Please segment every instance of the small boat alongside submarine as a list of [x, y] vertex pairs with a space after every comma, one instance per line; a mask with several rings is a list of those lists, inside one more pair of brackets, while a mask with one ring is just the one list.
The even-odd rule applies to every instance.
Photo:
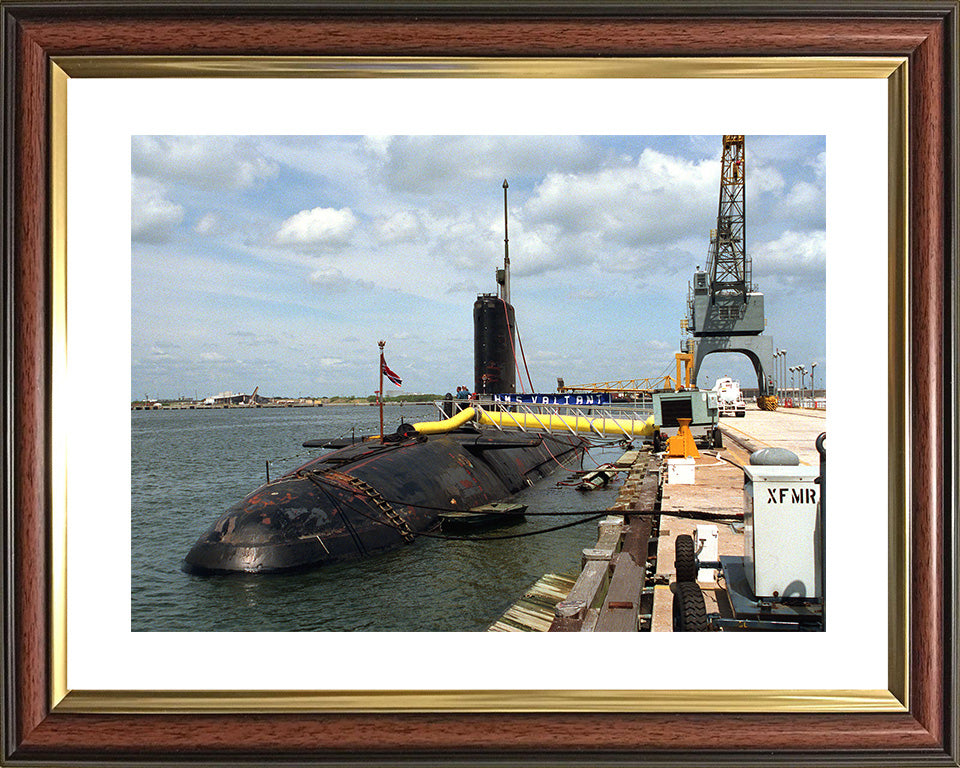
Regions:
[[394, 434], [345, 446], [310, 461], [291, 472], [265, 484], [223, 513], [190, 549], [181, 567], [193, 574], [271, 573], [305, 569], [377, 554], [413, 541], [419, 533], [438, 527], [442, 511], [469, 510], [504, 499], [553, 472], [563, 462], [582, 454], [587, 444], [584, 438], [575, 434], [515, 433], [479, 429], [469, 422], [471, 408], [446, 421], [403, 426]]

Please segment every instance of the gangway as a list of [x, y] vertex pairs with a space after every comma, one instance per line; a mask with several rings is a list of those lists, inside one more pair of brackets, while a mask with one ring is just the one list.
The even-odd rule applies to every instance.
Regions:
[[558, 392], [578, 392], [605, 393], [627, 395], [644, 395], [657, 391], [674, 389], [673, 379], [668, 375], [663, 377], [587, 383], [580, 385], [558, 385]]

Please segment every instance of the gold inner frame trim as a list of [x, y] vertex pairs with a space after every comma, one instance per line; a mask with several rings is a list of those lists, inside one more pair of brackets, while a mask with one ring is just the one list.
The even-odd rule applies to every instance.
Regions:
[[888, 682], [891, 692], [909, 708], [909, 631], [911, 568], [910, 555], [909, 461], [912, 440], [911, 415], [907, 405], [910, 401], [910, 377], [906, 375], [910, 335], [909, 288], [910, 284], [909, 237], [909, 154], [907, 150], [909, 131], [907, 103], [909, 98], [908, 62], [904, 62], [888, 79], [888, 365], [888, 446], [901, 446], [900, 450], [888, 450], [888, 501], [891, 512], [888, 518], [888, 576], [890, 580], [888, 618]]
[[684, 690], [264, 691], [191, 691], [69, 690], [67, 685], [66, 432], [64, 428], [67, 352], [66, 301], [67, 94], [69, 78], [370, 77], [662, 78], [871, 78], [888, 80], [889, 296], [889, 414], [891, 440], [909, 441], [907, 360], [908, 210], [907, 59], [899, 57], [516, 59], [437, 58], [203, 57], [93, 56], [52, 58], [50, 76], [50, 212], [52, 291], [52, 476], [50, 614], [51, 625], [50, 678], [51, 707], [58, 712], [82, 713], [413, 712], [902, 712], [907, 710], [909, 643], [909, 541], [906, 451], [889, 455], [889, 690]]
[[78, 713], [219, 713], [232, 714], [248, 712], [285, 713], [296, 712], [317, 713], [346, 712], [477, 713], [488, 712], [523, 713], [582, 712], [599, 713], [622, 712], [805, 712], [844, 711], [867, 712], [902, 712], [906, 710], [890, 692], [881, 690], [791, 691], [769, 690], [508, 690], [454, 691], [434, 690], [412, 691], [373, 690], [359, 691], [74, 691], [57, 707], [57, 712]]
[[500, 77], [545, 78], [887, 78], [905, 62], [902, 57], [789, 57], [749, 58], [744, 57], [650, 58], [552, 58], [524, 59], [520, 58], [354, 57], [262, 57], [225, 56], [195, 57], [133, 56], [63, 56], [52, 59], [71, 77], [151, 78], [155, 77], [178, 78], [246, 77], [250, 78], [295, 77], [367, 77], [496, 78]]
[[67, 694], [66, 558], [67, 554], [67, 431], [63, 426], [68, 407], [68, 388], [65, 382], [67, 371], [67, 326], [66, 322], [67, 284], [66, 278], [67, 144], [67, 118], [66, 109], [68, 77], [61, 68], [51, 65], [49, 86], [51, 94], [50, 155], [50, 231], [51, 253], [51, 371], [53, 383], [51, 390], [51, 479], [50, 546], [51, 564], [50, 577], [51, 635], [50, 650], [52, 702], [57, 702]]

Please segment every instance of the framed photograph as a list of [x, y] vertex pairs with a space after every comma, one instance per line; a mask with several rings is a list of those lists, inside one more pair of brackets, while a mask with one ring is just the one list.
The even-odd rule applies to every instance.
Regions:
[[[958, 764], [956, 355], [957, 349], [957, 3], [778, 3], [743, 3], [720, 11], [697, 4], [415, 4], [81, 3], [3, 2], [5, 448], [3, 761], [13, 764], [87, 763], [510, 764]], [[324, 151], [344, 178], [358, 178], [357, 136], [373, 154], [393, 137], [414, 137], [419, 148], [397, 172], [426, 175], [454, 154], [489, 162], [468, 137], [493, 138], [528, 162], [551, 136], [550, 151], [578, 155], [594, 136], [611, 174], [630, 156], [622, 137], [716, 135], [727, 132], [812, 139], [826, 184], [826, 328], [831, 381], [831, 480], [838, 478], [827, 561], [834, 591], [828, 632], [664, 638], [642, 633], [494, 637], [487, 633], [346, 632], [353, 624], [310, 633], [267, 621], [257, 597], [229, 596], [238, 615], [219, 632], [190, 631], [155, 614], [164, 597], [138, 602], [130, 561], [144, 555], [131, 524], [130, 362], [150, 343], [136, 333], [183, 281], [228, 282], [241, 295], [246, 265], [199, 256], [214, 231], [242, 232], [235, 220], [213, 214], [210, 200], [247, 191], [281, 198], [302, 181], [259, 150], [308, 164]], [[287, 199], [261, 227], [282, 248], [321, 250], [369, 212], [358, 203], [299, 210]], [[331, 312], [346, 313], [365, 276], [327, 261], [299, 260]], [[248, 146], [252, 162], [215, 171], [236, 185], [173, 201], [165, 193], [189, 173], [194, 191], [225, 145]], [[175, 260], [167, 236], [187, 218], [197, 239]], [[403, 256], [400, 219], [384, 216], [377, 230]], [[145, 266], [165, 290], [145, 301], [137, 270]], [[285, 274], [268, 247], [262, 268]], [[210, 520], [234, 500], [215, 500]]]

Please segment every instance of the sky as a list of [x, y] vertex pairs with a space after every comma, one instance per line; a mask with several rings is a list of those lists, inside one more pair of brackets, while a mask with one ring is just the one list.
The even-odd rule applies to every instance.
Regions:
[[[721, 136], [417, 136], [134, 136], [131, 145], [132, 337], [131, 398], [167, 399], [259, 390], [263, 396], [367, 396], [378, 389], [378, 339], [386, 341], [385, 360], [404, 381], [400, 389], [386, 382], [385, 394], [442, 393], [473, 385], [473, 303], [478, 293], [496, 293], [495, 271], [504, 257], [503, 179], [507, 179], [511, 293], [524, 354], [535, 391], [555, 392], [559, 375], [567, 385], [673, 374], [690, 280], [696, 267], [704, 267], [718, 209]], [[825, 373], [826, 171], [825, 136], [746, 136], [747, 254], [752, 258], [754, 282], [765, 296], [768, 335], [787, 353], [787, 366], [816, 363], [817, 387], [823, 387]], [[755, 387], [752, 365], [737, 353], [707, 357], [697, 383], [710, 388], [718, 376], [729, 375]]]

